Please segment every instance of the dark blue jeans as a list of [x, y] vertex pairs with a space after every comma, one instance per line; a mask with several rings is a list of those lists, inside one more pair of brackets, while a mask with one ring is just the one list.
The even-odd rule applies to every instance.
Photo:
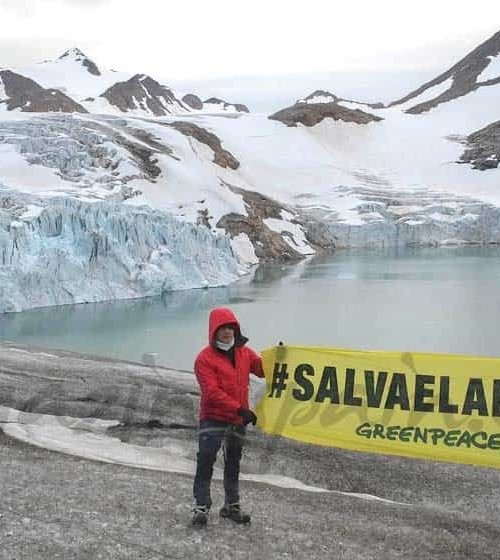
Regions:
[[199, 428], [199, 448], [197, 456], [197, 466], [193, 489], [194, 498], [197, 505], [208, 506], [212, 505], [210, 490], [213, 468], [220, 447], [224, 442], [224, 478], [225, 504], [239, 503], [239, 477], [240, 463], [245, 433], [245, 428], [222, 421], [214, 420], [201, 420]]

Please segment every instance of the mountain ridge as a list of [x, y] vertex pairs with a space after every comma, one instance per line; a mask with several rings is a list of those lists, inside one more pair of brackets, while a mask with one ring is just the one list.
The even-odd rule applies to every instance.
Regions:
[[500, 84], [500, 69], [498, 77], [482, 82], [476, 81], [481, 74], [500, 53], [500, 30], [485, 41], [444, 72], [403, 97], [389, 104], [389, 107], [400, 105], [408, 102], [416, 98], [430, 89], [441, 84], [447, 80], [453, 80], [449, 88], [432, 99], [411, 107], [405, 111], [411, 114], [417, 114], [428, 111], [443, 103], [468, 94], [481, 87]]
[[[42, 87], [34, 81], [10, 70], [0, 70], [0, 82], [1, 86], [0, 97], [0, 105], [3, 104], [9, 112], [18, 109], [25, 112], [74, 112], [84, 113], [88, 112], [85, 108], [63, 93], [56, 89], [46, 89]], [[2, 100], [1, 96], [5, 96]]]
[[[164, 116], [172, 113], [181, 114], [191, 111], [193, 107], [179, 99], [171, 88], [144, 73], [118, 72], [101, 68], [80, 49], [74, 47], [66, 50], [59, 58], [46, 60], [34, 66], [10, 70], [33, 81], [43, 89], [58, 90], [77, 104], [84, 107], [89, 112], [105, 113], [110, 112], [134, 113], [145, 116]], [[223, 100], [214, 101], [213, 105], [209, 104], [204, 111], [228, 112], [248, 112], [248, 108], [241, 104], [228, 103]]]

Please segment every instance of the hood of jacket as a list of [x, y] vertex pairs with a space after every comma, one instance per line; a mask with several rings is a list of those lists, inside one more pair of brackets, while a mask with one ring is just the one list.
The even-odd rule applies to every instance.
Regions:
[[212, 310], [209, 316], [209, 345], [215, 348], [215, 336], [217, 329], [224, 325], [230, 324], [234, 326], [235, 330], [235, 346], [243, 346], [248, 340], [246, 337], [242, 336], [239, 322], [233, 312], [228, 308], [220, 307]]

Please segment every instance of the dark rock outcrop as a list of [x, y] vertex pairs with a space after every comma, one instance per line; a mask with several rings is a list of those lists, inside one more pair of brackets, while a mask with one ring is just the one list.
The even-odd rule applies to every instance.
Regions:
[[[224, 183], [230, 190], [242, 196], [248, 215], [242, 215], [234, 213], [228, 214], [222, 217], [217, 224], [217, 227], [223, 228], [233, 237], [243, 233], [248, 236], [260, 261], [292, 261], [304, 258], [303, 254], [298, 250], [294, 250], [292, 246], [285, 241], [286, 232], [280, 233], [271, 229], [265, 224], [264, 220], [271, 218], [282, 220], [282, 211], [296, 215], [296, 225], [304, 225], [292, 209], [260, 193], [246, 190]], [[313, 242], [307, 239], [311, 246], [318, 252], [334, 249], [331, 242], [324, 244]], [[293, 238], [290, 234], [289, 238], [293, 244]]]
[[[23, 411], [43, 414], [68, 415], [76, 417], [100, 417], [104, 419], [119, 419], [124, 424], [135, 424], [159, 423], [167, 427], [173, 425], [194, 426], [193, 405], [197, 397], [193, 376], [175, 374], [176, 378], [172, 384], [173, 374], [161, 366], [150, 367], [104, 359], [94, 356], [95, 377], [89, 367], [89, 356], [63, 351], [54, 351], [52, 364], [33, 361], [37, 355], [34, 346], [26, 356], [26, 365], [22, 367], [17, 357], [21, 352], [8, 352], [15, 344], [1, 344], [2, 368], [5, 372], [2, 376], [2, 387], [0, 405], [13, 407]], [[66, 365], [71, 372], [67, 376], [64, 370]], [[141, 377], [136, 376], [141, 371]], [[161, 404], [169, 403], [166, 407]]]
[[500, 76], [486, 81], [477, 81], [481, 73], [490, 63], [490, 58], [500, 54], [500, 30], [463, 58], [448, 70], [397, 101], [392, 102], [389, 106], [393, 106], [405, 103], [419, 96], [429, 89], [451, 79], [452, 83], [448, 89], [434, 98], [417, 104], [405, 111], [411, 114], [417, 114], [431, 110], [441, 104], [465, 95], [474, 91], [481, 87], [489, 86], [500, 84]]
[[295, 126], [300, 123], [306, 126], [313, 126], [319, 123], [326, 118], [330, 118], [358, 124], [366, 124], [383, 120], [382, 118], [358, 109], [350, 109], [339, 104], [333, 103], [298, 103], [292, 106], [279, 111], [268, 117], [270, 119], [279, 121], [288, 126]]
[[384, 103], [380, 102], [375, 102], [373, 103], [367, 103], [367, 107], [368, 106], [373, 109], [384, 109], [385, 107]]
[[0, 72], [0, 79], [3, 84], [7, 99], [0, 100], [0, 104], [6, 104], [9, 111], [19, 109], [24, 112], [64, 112], [69, 113], [74, 112], [87, 113], [86, 109], [69, 97], [58, 90], [54, 89], [45, 89], [31, 79], [8, 70], [4, 70]]
[[135, 110], [143, 110], [151, 113], [156, 116], [164, 116], [176, 112], [180, 109], [184, 108], [181, 101], [178, 100], [170, 89], [160, 84], [150, 77], [142, 74], [137, 74], [125, 82], [118, 82], [106, 90], [101, 96], [108, 100], [109, 103], [124, 112]]
[[262, 261], [291, 261], [303, 258], [301, 254], [288, 245], [280, 234], [266, 226], [263, 220], [270, 218], [281, 219], [281, 212], [285, 207], [276, 201], [260, 193], [248, 191], [227, 185], [234, 192], [242, 196], [247, 210], [247, 216], [234, 213], [228, 214], [222, 217], [217, 224], [217, 228], [223, 228], [233, 237], [243, 233], [247, 235], [253, 246], [257, 257]]
[[498, 168], [500, 160], [500, 121], [496, 121], [480, 130], [475, 132], [467, 137], [466, 142], [468, 147], [460, 159], [459, 163], [465, 163], [472, 164], [473, 168], [480, 170], [494, 169]]
[[[163, 143], [151, 133], [141, 128], [136, 128], [117, 119], [112, 118], [109, 125], [102, 123], [93, 123], [92, 127], [113, 139], [114, 144], [124, 147], [128, 152], [131, 158], [137, 165], [144, 175], [149, 181], [154, 182], [161, 175], [162, 170], [158, 163], [158, 155], [166, 155], [170, 157], [174, 157], [171, 148]], [[130, 179], [136, 178], [131, 175]]]
[[220, 139], [214, 134], [201, 127], [189, 122], [176, 121], [172, 123], [167, 124], [186, 136], [189, 136], [210, 147], [214, 153], [214, 157], [213, 162], [221, 167], [236, 170], [240, 164], [238, 160], [228, 151], [222, 148]]
[[229, 110], [233, 107], [236, 111], [241, 112], [249, 113], [248, 107], [243, 104], [235, 104], [229, 103], [219, 98], [213, 97], [205, 100], [203, 104], [213, 104], [220, 105], [223, 110]]
[[182, 98], [182, 102], [193, 109], [198, 110], [202, 110], [203, 108], [203, 103], [199, 97], [193, 94], [187, 94]]

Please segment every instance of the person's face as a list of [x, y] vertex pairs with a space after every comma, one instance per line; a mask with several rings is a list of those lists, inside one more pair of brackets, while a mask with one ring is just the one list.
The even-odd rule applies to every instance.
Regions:
[[233, 325], [223, 325], [217, 330], [216, 335], [216, 340], [225, 344], [231, 343], [234, 337], [234, 333], [235, 331]]

